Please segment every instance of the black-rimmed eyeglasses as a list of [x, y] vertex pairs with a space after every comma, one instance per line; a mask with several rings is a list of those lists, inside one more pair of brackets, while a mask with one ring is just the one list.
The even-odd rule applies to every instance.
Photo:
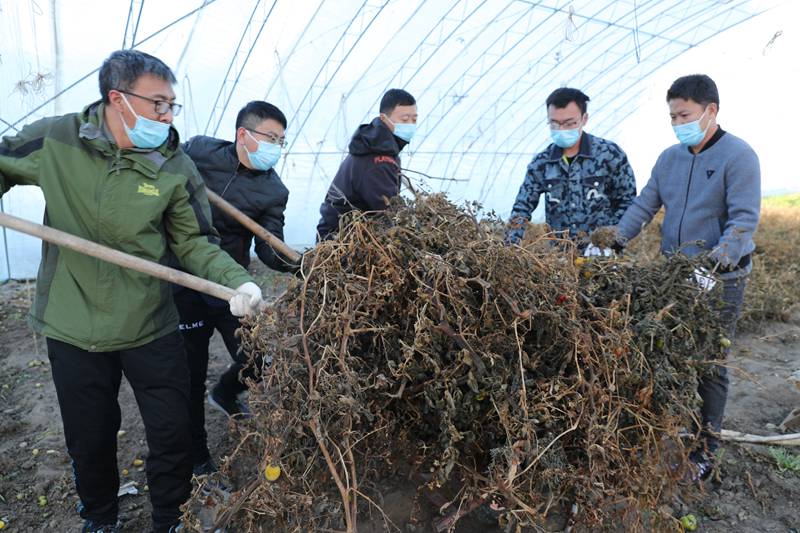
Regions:
[[164, 115], [171, 111], [174, 116], [178, 116], [183, 106], [181, 104], [173, 103], [167, 101], [154, 99], [124, 90], [117, 89], [118, 92], [145, 100], [153, 103], [155, 113], [159, 115]]

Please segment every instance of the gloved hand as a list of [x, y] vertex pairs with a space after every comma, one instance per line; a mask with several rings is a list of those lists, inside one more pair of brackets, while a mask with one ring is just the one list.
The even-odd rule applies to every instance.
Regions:
[[[605, 251], [610, 249], [613, 253], [605, 256], [610, 256], [614, 253], [621, 255], [628, 241], [619, 233], [617, 226], [601, 226], [591, 232], [591, 242], [590, 247], [593, 245], [598, 248], [597, 243], [602, 246], [601, 250]], [[584, 256], [591, 257], [585, 251]]]
[[703, 267], [699, 267], [694, 270], [693, 275], [693, 280], [699, 287], [705, 291], [711, 291], [717, 283], [713, 277], [710, 271]]
[[247, 282], [236, 289], [236, 293], [229, 301], [230, 310], [233, 315], [239, 317], [257, 313], [262, 303], [262, 293], [260, 288], [253, 282]]
[[287, 270], [288, 273], [292, 274], [298, 278], [303, 278], [302, 267], [303, 257], [306, 253], [304, 251], [296, 261], [290, 261]]
[[590, 243], [585, 249], [583, 255], [585, 257], [611, 257], [614, 255], [614, 251], [610, 248], [600, 248]]

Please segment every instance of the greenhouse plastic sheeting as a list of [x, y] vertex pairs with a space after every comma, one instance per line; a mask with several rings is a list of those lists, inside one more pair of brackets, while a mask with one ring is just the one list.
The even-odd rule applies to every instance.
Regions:
[[[288, 117], [287, 148], [277, 169], [291, 193], [286, 215], [286, 242], [298, 247], [312, 243], [320, 204], [357, 125], [376, 117], [379, 98], [388, 87], [403, 87], [417, 98], [420, 117], [417, 135], [403, 153], [403, 165], [414, 182], [433, 191], [447, 191], [454, 200], [477, 200], [502, 216], [507, 215], [531, 156], [548, 144], [544, 99], [556, 86], [577, 86], [592, 96], [592, 133], [613, 139], [622, 120], [636, 107], [643, 79], [685, 51], [779, 3], [739, 0], [577, 0], [573, 1], [473, 0], [268, 0], [144, 1], [58, 0], [20, 1], [0, 2], [0, 132], [6, 136], [36, 118], [78, 110], [98, 98], [96, 69], [112, 50], [132, 46], [162, 58], [176, 72], [178, 100], [186, 106], [175, 123], [184, 139], [199, 133], [232, 139], [236, 113], [249, 100], [265, 99], [279, 106]], [[14, 277], [34, 277], [40, 247], [35, 241], [6, 232], [10, 257], [3, 257]], [[5, 210], [41, 221], [43, 205], [35, 193], [14, 191], [6, 197]], [[0, 278], [10, 271], [0, 262]]]

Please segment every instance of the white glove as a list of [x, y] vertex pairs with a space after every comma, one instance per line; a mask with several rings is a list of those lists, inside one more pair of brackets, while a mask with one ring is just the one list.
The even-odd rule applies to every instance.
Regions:
[[695, 269], [693, 273], [694, 281], [699, 287], [706, 291], [711, 291], [717, 283], [710, 272], [705, 268], [701, 267]]
[[251, 314], [255, 314], [259, 309], [262, 303], [262, 293], [260, 288], [253, 282], [247, 282], [236, 289], [236, 293], [229, 301], [230, 310], [233, 315], [239, 317]]
[[611, 248], [599, 248], [593, 244], [589, 244], [584, 251], [583, 256], [586, 257], [611, 257], [615, 254]]

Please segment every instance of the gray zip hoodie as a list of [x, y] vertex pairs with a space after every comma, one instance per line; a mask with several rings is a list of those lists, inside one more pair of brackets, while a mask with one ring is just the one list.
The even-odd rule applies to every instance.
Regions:
[[680, 251], [691, 256], [706, 250], [729, 272], [722, 274], [722, 278], [740, 277], [749, 273], [752, 267], [749, 262], [740, 269], [735, 266], [756, 248], [752, 239], [759, 220], [760, 204], [760, 169], [757, 155], [746, 142], [720, 129], [712, 138], [715, 142], [695, 155], [686, 146], [675, 145], [667, 149], [659, 156], [648, 182], [621, 218], [617, 228], [621, 236], [627, 240], [634, 238], [663, 205], [665, 213], [662, 229], [661, 252], [667, 255]]

